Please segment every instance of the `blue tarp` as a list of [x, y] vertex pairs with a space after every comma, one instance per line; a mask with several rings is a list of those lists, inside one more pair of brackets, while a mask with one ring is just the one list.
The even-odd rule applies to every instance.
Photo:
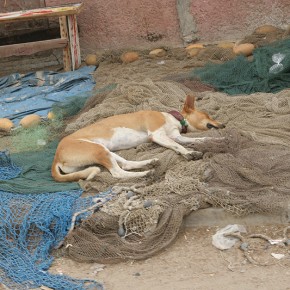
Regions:
[[26, 115], [35, 113], [41, 116], [46, 116], [53, 104], [60, 102], [61, 103], [68, 101], [72, 97], [88, 97], [95, 86], [94, 78], [92, 74], [96, 68], [95, 66], [85, 66], [75, 71], [62, 73], [41, 71], [33, 73], [23, 74], [16, 73], [0, 78], [0, 118], [8, 118], [17, 123], [22, 118]]

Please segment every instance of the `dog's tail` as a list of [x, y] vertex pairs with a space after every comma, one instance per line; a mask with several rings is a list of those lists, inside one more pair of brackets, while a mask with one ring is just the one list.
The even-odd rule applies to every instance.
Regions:
[[95, 166], [86, 168], [82, 170], [74, 172], [69, 173], [65, 173], [62, 169], [62, 165], [61, 163], [54, 160], [51, 170], [51, 174], [54, 179], [59, 182], [77, 182], [82, 179], [83, 180], [90, 180], [94, 178], [101, 171], [100, 168]]

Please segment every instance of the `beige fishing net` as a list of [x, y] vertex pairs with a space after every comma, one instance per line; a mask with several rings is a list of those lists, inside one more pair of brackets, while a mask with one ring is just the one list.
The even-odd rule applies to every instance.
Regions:
[[[208, 205], [221, 207], [238, 215], [243, 215], [259, 212], [269, 213], [286, 211], [290, 204], [290, 144], [290, 91], [285, 90], [277, 94], [260, 94], [233, 96], [210, 91], [196, 92], [196, 105], [198, 109], [207, 111], [211, 116], [226, 124], [226, 129], [188, 134], [194, 136], [224, 137], [224, 140], [214, 139], [203, 144], [193, 144], [194, 149], [204, 152], [203, 159], [196, 161], [188, 161], [170, 150], [151, 143], [141, 145], [136, 148], [117, 152], [123, 157], [129, 160], [159, 159], [154, 175], [148, 178], [124, 180], [115, 179], [105, 170], [93, 181], [82, 181], [81, 186], [88, 191], [102, 191], [112, 188], [118, 195], [74, 229], [66, 240], [67, 252], [69, 256], [80, 261], [113, 262], [129, 259], [143, 259], [151, 256], [171, 243], [181, 228], [183, 217], [193, 211]], [[122, 82], [112, 91], [98, 101], [90, 101], [95, 105], [91, 109], [87, 106], [85, 111], [66, 127], [66, 132], [70, 133], [99, 119], [112, 115], [147, 109], [166, 111], [173, 109], [181, 109], [186, 95], [192, 91], [184, 85], [171, 81], [154, 81], [148, 78], [141, 82], [133, 81]]]

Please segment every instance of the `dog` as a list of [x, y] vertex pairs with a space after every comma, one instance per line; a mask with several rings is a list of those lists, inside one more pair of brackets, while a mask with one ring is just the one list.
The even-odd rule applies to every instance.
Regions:
[[113, 177], [118, 178], [125, 178], [144, 177], [152, 174], [153, 170], [137, 171], [128, 171], [134, 169], [140, 169], [146, 166], [153, 166], [157, 164], [158, 159], [154, 159], [139, 161], [129, 161], [117, 155], [114, 151], [133, 148], [146, 142], [154, 142], [162, 146], [173, 150], [177, 153], [182, 155], [188, 160], [194, 160], [202, 157], [202, 152], [187, 149], [181, 145], [190, 145], [202, 142], [206, 142], [210, 137], [197, 138], [192, 138], [181, 135], [181, 133], [192, 132], [198, 130], [208, 130], [213, 128], [217, 129], [226, 128], [223, 124], [210, 118], [208, 114], [195, 109], [195, 100], [194, 96], [187, 96], [181, 114], [177, 111], [166, 112], [150, 111], [141, 111], [125, 114], [112, 116], [101, 120], [91, 125], [85, 127], [63, 138], [58, 145], [52, 166], [51, 173], [53, 178], [59, 182], [70, 182], [82, 180], [92, 180], [101, 170], [96, 164], [101, 165], [109, 170]]

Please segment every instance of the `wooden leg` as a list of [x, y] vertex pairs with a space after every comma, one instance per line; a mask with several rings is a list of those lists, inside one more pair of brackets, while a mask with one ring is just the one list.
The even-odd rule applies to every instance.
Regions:
[[67, 20], [66, 16], [61, 16], [63, 17], [59, 17], [60, 29], [61, 38], [64, 38], [68, 40], [68, 44], [63, 50], [63, 60], [64, 70], [66, 71], [70, 71], [72, 67], [72, 63], [70, 49], [70, 45], [68, 27]]
[[77, 24], [77, 20], [76, 15], [68, 15], [67, 17], [68, 21], [69, 37], [70, 49], [71, 53], [72, 65], [72, 70], [78, 69], [80, 67], [81, 63], [81, 57], [79, 41], [78, 29]]

